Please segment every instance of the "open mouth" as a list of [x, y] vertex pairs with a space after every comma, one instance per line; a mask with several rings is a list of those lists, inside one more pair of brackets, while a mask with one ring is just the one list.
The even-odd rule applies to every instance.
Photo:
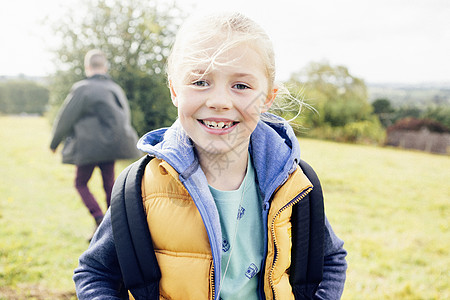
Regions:
[[230, 122], [218, 121], [220, 122], [205, 120], [200, 120], [198, 121], [209, 128], [216, 129], [226, 129], [238, 124], [238, 122], [228, 121]]

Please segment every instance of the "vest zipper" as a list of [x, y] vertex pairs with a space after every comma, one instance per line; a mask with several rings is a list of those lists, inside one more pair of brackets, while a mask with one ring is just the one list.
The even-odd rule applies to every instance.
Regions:
[[210, 275], [211, 291], [212, 298], [209, 299], [214, 299], [215, 297], [215, 291], [214, 274], [214, 265], [212, 262], [212, 265]]
[[275, 290], [272, 275], [273, 277], [273, 271], [277, 261], [277, 244], [274, 229], [274, 225], [276, 217], [283, 211], [288, 208], [294, 205], [300, 201], [312, 190], [312, 189], [311, 185], [305, 189], [288, 203], [279, 210], [273, 218], [271, 222], [271, 232], [274, 243], [275, 256], [274, 259], [272, 266], [269, 272], [269, 283], [270, 283], [273, 294], [273, 299], [277, 299], [276, 291]]

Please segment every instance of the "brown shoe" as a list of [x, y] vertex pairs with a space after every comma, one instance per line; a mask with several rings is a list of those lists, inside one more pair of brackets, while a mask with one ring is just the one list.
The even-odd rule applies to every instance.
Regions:
[[96, 217], [95, 220], [97, 227], [100, 225], [103, 219], [103, 216], [99, 217]]

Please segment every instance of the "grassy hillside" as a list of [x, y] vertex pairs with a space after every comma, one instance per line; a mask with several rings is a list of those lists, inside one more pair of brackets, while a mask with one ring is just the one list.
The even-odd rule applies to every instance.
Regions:
[[[450, 299], [448, 276], [450, 269], [450, 213], [450, 157], [423, 153], [300, 139], [303, 158], [313, 166], [321, 178], [325, 194], [327, 215], [337, 234], [345, 240], [349, 264], [348, 277], [343, 299]], [[75, 299], [71, 276], [79, 255], [88, 247], [87, 240], [95, 225], [73, 187], [74, 167], [60, 164], [60, 153], [54, 154], [49, 151], [50, 128], [46, 120], [41, 118], [0, 117], [0, 299]], [[95, 172], [91, 186], [104, 205], [99, 172]], [[122, 162], [115, 167], [118, 174], [129, 162]]]
[[349, 266], [347, 283], [343, 299], [450, 299], [450, 285], [448, 279], [450, 268], [450, 227], [450, 157], [402, 150], [340, 144], [320, 141], [300, 140], [303, 157], [314, 167], [321, 178], [325, 194], [327, 215], [337, 234], [346, 241], [345, 248], [349, 251], [348, 260]]

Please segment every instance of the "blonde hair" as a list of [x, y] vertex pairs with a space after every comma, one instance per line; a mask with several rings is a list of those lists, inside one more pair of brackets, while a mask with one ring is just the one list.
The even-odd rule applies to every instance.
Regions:
[[[249, 46], [259, 54], [264, 67], [268, 82], [267, 97], [276, 86], [277, 90], [277, 100], [272, 107], [271, 112], [284, 112], [288, 109], [291, 110], [296, 106], [296, 114], [293, 120], [300, 114], [302, 101], [292, 96], [286, 88], [280, 83], [275, 82], [276, 69], [275, 66], [275, 57], [272, 43], [269, 37], [261, 26], [249, 18], [240, 13], [219, 13], [198, 17], [194, 17], [186, 21], [181, 27], [178, 32], [167, 63], [167, 75], [169, 81], [175, 82], [181, 73], [181, 70], [185, 67], [191, 68], [196, 65], [205, 64], [209, 66], [206, 72], [215, 65], [221, 65], [228, 64], [217, 61], [216, 58], [226, 51], [238, 45], [245, 44]], [[273, 118], [269, 115], [264, 114], [260, 117], [265, 121], [280, 123], [280, 118]]]

